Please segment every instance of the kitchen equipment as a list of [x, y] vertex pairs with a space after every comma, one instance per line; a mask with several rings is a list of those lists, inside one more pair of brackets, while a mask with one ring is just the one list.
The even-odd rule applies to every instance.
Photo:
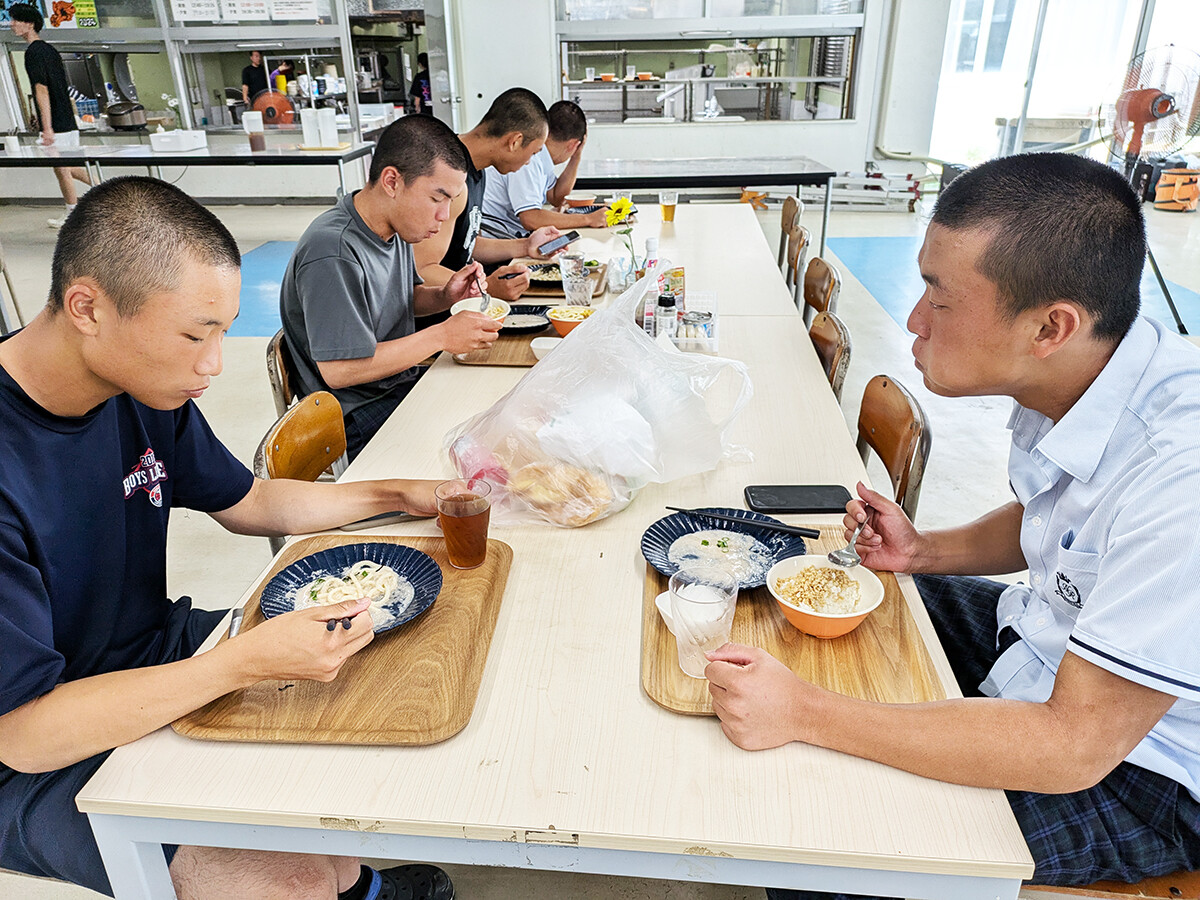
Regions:
[[329, 108], [318, 109], [318, 137], [320, 147], [335, 148], [339, 145], [337, 129], [336, 110]]
[[146, 116], [144, 107], [140, 103], [128, 102], [109, 103], [105, 111], [110, 127], [119, 130], [134, 130], [146, 126]]
[[310, 108], [301, 109], [300, 116], [302, 131], [302, 144], [307, 147], [315, 147], [320, 146], [318, 122], [318, 110]]

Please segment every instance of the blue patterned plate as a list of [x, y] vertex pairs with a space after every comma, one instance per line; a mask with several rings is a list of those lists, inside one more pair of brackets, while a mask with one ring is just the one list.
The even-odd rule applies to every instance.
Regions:
[[732, 508], [707, 507], [702, 510], [745, 519], [745, 526], [718, 520], [710, 520], [684, 513], [676, 513], [660, 519], [647, 528], [641, 540], [641, 550], [648, 563], [667, 578], [676, 572], [680, 566], [669, 559], [669, 552], [673, 543], [686, 534], [710, 530], [736, 532], [750, 535], [766, 546], [770, 558], [759, 576], [740, 581], [739, 587], [744, 590], [765, 585], [766, 571], [776, 562], [782, 559], [806, 554], [807, 550], [804, 540], [798, 536], [754, 527], [755, 522], [782, 524], [776, 519], [756, 512]]
[[443, 575], [437, 563], [425, 553], [399, 544], [377, 542], [350, 544], [329, 548], [302, 558], [282, 569], [267, 583], [262, 592], [260, 604], [264, 619], [295, 610], [295, 594], [320, 575], [340, 577], [344, 571], [358, 562], [366, 560], [390, 567], [413, 586], [414, 596], [406, 606], [400, 607], [401, 598], [397, 595], [391, 604], [382, 604], [394, 615], [393, 619], [375, 628], [377, 634], [393, 629], [415, 618], [432, 606], [442, 587]]

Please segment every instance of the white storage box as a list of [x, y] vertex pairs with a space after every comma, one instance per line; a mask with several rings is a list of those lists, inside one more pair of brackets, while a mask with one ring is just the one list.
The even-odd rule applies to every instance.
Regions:
[[718, 353], [719, 326], [717, 304], [717, 296], [715, 292], [693, 291], [688, 288], [685, 292], [684, 312], [699, 311], [711, 313], [712, 318], [708, 325], [707, 333], [685, 333], [683, 321], [678, 324], [676, 335], [671, 338], [680, 351], [714, 354]]
[[198, 130], [174, 130], [162, 132], [151, 132], [150, 137], [151, 146], [154, 151], [173, 152], [181, 152], [204, 148], [207, 144], [206, 132]]

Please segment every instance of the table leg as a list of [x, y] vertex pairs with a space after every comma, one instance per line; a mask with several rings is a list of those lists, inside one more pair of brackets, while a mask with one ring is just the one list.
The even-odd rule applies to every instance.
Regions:
[[339, 199], [345, 195], [345, 190], [346, 186], [344, 160], [338, 158], [338, 164], [339, 184], [338, 197]]
[[160, 180], [164, 180], [161, 171], [161, 166], [156, 165], [152, 167], [151, 175]]
[[99, 162], [95, 161], [93, 164], [95, 173], [93, 180], [94, 184], [102, 183], [104, 179], [102, 169]]
[[824, 259], [825, 254], [826, 242], [831, 205], [832, 191], [832, 176], [825, 182], [825, 191], [823, 209], [821, 237], [819, 251], [819, 255]]
[[123, 817], [89, 813], [89, 821], [98, 845], [116, 900], [175, 900], [176, 896], [162, 848], [161, 843], [142, 840], [124, 826]]

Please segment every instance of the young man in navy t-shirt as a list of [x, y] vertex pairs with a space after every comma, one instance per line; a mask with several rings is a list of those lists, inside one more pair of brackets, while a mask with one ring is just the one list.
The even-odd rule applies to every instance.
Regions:
[[[48, 305], [26, 328], [0, 342], [0, 779], [0, 867], [71, 881], [108, 894], [111, 890], [86, 817], [75, 809], [74, 797], [110, 752], [233, 690], [264, 680], [333, 679], [344, 662], [373, 638], [366, 599], [279, 616], [196, 657], [191, 656], [224, 614], [192, 609], [187, 598], [172, 602], [166, 596], [165, 550], [169, 511], [176, 506], [207, 512], [232, 532], [263, 535], [314, 532], [393, 509], [433, 514], [433, 482], [396, 480], [330, 485], [254, 478], [215, 437], [194, 403], [220, 371], [222, 339], [238, 311], [240, 254], [233, 239], [216, 217], [175, 188], [153, 178], [116, 178], [88, 192], [64, 226], [56, 247]], [[165, 849], [179, 898], [281, 895], [366, 900], [391, 896], [451, 898], [454, 890], [442, 871], [425, 865], [375, 872], [348, 858], [182, 847]], [[325, 621], [352, 616], [352, 628], [327, 631]]]

